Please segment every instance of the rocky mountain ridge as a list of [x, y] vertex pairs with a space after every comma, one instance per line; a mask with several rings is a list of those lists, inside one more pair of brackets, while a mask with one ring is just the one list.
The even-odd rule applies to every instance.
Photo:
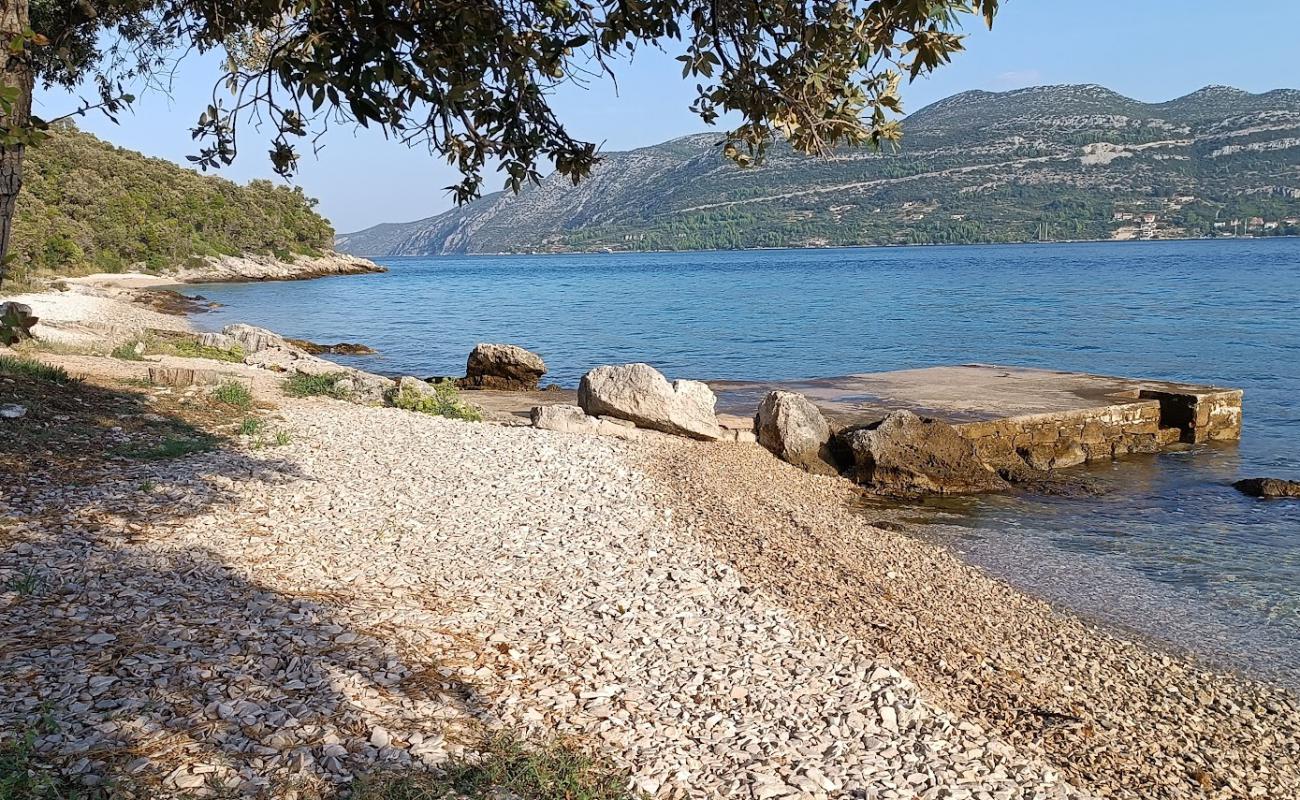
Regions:
[[382, 225], [336, 238], [338, 249], [367, 256], [936, 243], [957, 243], [1300, 233], [1300, 91], [1288, 88], [1257, 94], [1215, 85], [1163, 103], [1145, 104], [1096, 85], [1035, 87], [1005, 92], [967, 91], [927, 106], [904, 120], [904, 141], [897, 151], [846, 150], [825, 158], [807, 158], [778, 147], [762, 166], [742, 170], [720, 156], [717, 133], [696, 134], [633, 151], [608, 153], [589, 179], [575, 187], [553, 176], [517, 195], [499, 193], [421, 221]]

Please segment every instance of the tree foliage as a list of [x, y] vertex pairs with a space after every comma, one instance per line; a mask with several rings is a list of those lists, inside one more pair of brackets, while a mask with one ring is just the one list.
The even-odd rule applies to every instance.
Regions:
[[32, 0], [31, 48], [40, 81], [68, 86], [91, 79], [101, 95], [93, 104], [115, 112], [125, 94], [122, 82], [164, 70], [174, 49], [227, 50], [226, 70], [193, 130], [201, 143], [193, 161], [203, 169], [227, 164], [237, 155], [239, 129], [251, 119], [267, 124], [275, 136], [270, 158], [282, 175], [294, 171], [301, 147], [338, 121], [380, 127], [390, 136], [445, 156], [464, 176], [452, 190], [460, 202], [479, 195], [485, 172], [495, 164], [512, 190], [538, 179], [550, 161], [560, 174], [579, 181], [598, 157], [595, 145], [572, 136], [550, 106], [554, 90], [562, 84], [608, 74], [643, 46], [678, 50], [683, 76], [698, 80], [693, 110], [709, 124], [732, 111], [741, 121], [725, 138], [724, 152], [743, 165], [755, 162], [774, 139], [786, 139], [802, 152], [823, 153], [838, 145], [896, 141], [900, 83], [943, 65], [963, 46], [955, 29], [963, 13], [979, 14], [991, 25], [999, 0], [510, 0], [486, 0], [474, 3], [382, 0]]

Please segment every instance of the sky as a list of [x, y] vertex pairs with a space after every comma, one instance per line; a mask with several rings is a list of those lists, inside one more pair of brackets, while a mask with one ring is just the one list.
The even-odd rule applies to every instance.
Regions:
[[[1147, 103], [1168, 100], [1215, 83], [1257, 92], [1278, 88], [1300, 88], [1300, 60], [1294, 38], [1300, 27], [1300, 0], [1091, 0], [1087, 3], [1052, 0], [1004, 0], [992, 32], [972, 17], [965, 51], [933, 75], [903, 88], [906, 112], [961, 91], [976, 89], [997, 91], [1044, 84], [1096, 83]], [[340, 232], [351, 232], [382, 222], [402, 222], [434, 215], [453, 205], [445, 190], [458, 178], [446, 163], [422, 149], [411, 150], [375, 131], [336, 126], [325, 136], [320, 154], [305, 153], [293, 182], [320, 201], [319, 209]], [[688, 110], [696, 82], [681, 79], [675, 52], [642, 51], [634, 61], [620, 65], [617, 90], [611, 82], [560, 89], [553, 104], [573, 135], [600, 144], [603, 150], [630, 149], [709, 129]], [[182, 164], [197, 149], [188, 132], [209, 100], [218, 75], [216, 59], [191, 56], [181, 63], [169, 94], [145, 90], [117, 125], [98, 115], [77, 120], [78, 125], [115, 144]], [[241, 183], [255, 177], [275, 178], [266, 156], [265, 137], [242, 138], [240, 159], [218, 173]], [[38, 91], [34, 112], [51, 119], [76, 107], [75, 94]], [[485, 192], [501, 188], [496, 174], [485, 178]]]

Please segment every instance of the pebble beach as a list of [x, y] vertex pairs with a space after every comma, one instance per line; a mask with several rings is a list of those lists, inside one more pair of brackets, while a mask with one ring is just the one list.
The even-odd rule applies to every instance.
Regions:
[[[275, 374], [242, 365], [221, 366], [244, 377], [283, 443], [273, 448], [233, 434], [213, 449], [164, 460], [99, 459], [70, 471], [63, 452], [5, 453], [24, 465], [0, 490], [0, 732], [32, 731], [36, 753], [79, 781], [129, 797], [333, 797], [374, 770], [439, 771], [495, 731], [538, 742], [560, 737], [617, 765], [632, 790], [651, 797], [950, 799], [1077, 798], [1293, 798], [1300, 795], [1300, 704], [1288, 691], [1230, 675], [1102, 630], [999, 582], [939, 547], [898, 532], [884, 511], [864, 515], [848, 482], [799, 472], [754, 444], [620, 439], [447, 419], [326, 399], [284, 397]], [[45, 319], [95, 319], [112, 327], [183, 327], [183, 320], [143, 309], [117, 290], [19, 297]], [[176, 402], [182, 390], [137, 385], [148, 365], [85, 353], [46, 352], [35, 357], [154, 404]]]

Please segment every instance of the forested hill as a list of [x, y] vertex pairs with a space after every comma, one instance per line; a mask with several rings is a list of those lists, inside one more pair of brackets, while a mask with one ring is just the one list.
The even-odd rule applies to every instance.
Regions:
[[244, 186], [111, 145], [75, 128], [60, 126], [48, 140], [26, 150], [23, 188], [14, 225], [15, 273], [33, 270], [62, 273], [85, 271], [119, 271], [137, 264], [154, 270], [183, 265], [194, 256], [297, 253], [315, 254], [332, 248], [333, 229], [313, 208], [316, 203], [297, 189], [258, 179]]
[[743, 171], [721, 157], [716, 134], [696, 135], [629, 152], [608, 153], [591, 177], [576, 187], [552, 177], [516, 196], [496, 193], [459, 209], [412, 223], [389, 224], [338, 237], [338, 248], [360, 255], [417, 255], [446, 253], [680, 249], [920, 243], [956, 243], [1300, 233], [1300, 90], [1252, 94], [1226, 87], [1209, 87], [1169, 102], [1148, 105], [1092, 85], [1039, 87], [1006, 92], [966, 92], [928, 106], [904, 120], [904, 140], [898, 153], [853, 150], [814, 160], [779, 149], [763, 166]]

